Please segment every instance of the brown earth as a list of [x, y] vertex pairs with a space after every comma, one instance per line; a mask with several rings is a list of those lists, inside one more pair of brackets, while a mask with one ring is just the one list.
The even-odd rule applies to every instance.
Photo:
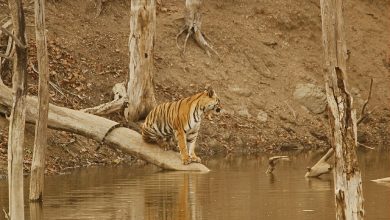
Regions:
[[[310, 83], [324, 87], [320, 8], [318, 1], [306, 0], [293, 1], [275, 0], [213, 0], [204, 2], [203, 31], [220, 55], [222, 60], [207, 55], [190, 39], [185, 56], [181, 56], [180, 50], [176, 46], [175, 36], [183, 24], [184, 1], [163, 1], [157, 12], [157, 29], [154, 53], [156, 94], [158, 102], [182, 98], [202, 90], [208, 83], [213, 86], [222, 100], [225, 110], [222, 114], [214, 115], [212, 121], [204, 120], [198, 142], [198, 151], [204, 158], [218, 153], [239, 152], [245, 153], [316, 150], [328, 147], [326, 113], [313, 114], [294, 100], [293, 94], [297, 84]], [[83, 1], [69, 0], [60, 1], [48, 0], [47, 5], [47, 25], [50, 59], [51, 81], [60, 88], [51, 88], [51, 103], [76, 109], [91, 107], [111, 100], [111, 89], [114, 84], [126, 80], [128, 65], [128, 45], [130, 3], [118, 0], [104, 1], [102, 13], [97, 18], [95, 5], [92, 0]], [[367, 96], [370, 78], [374, 78], [373, 96], [367, 108], [376, 110], [359, 125], [359, 141], [367, 146], [388, 150], [390, 110], [388, 105], [390, 100], [389, 17], [389, 1], [356, 0], [345, 2], [345, 27], [349, 56], [348, 63], [350, 83], [359, 115], [363, 103]], [[107, 148], [95, 152], [96, 142], [76, 135], [58, 131], [51, 131], [47, 156], [48, 173], [58, 173], [74, 167], [101, 164], [133, 163], [137, 159]], [[33, 20], [33, 3], [25, 1], [29, 45], [29, 94], [37, 95], [37, 75], [33, 70], [36, 65]], [[7, 137], [7, 127], [4, 121], [0, 131], [0, 174], [6, 173]], [[28, 174], [32, 155], [34, 126], [27, 126], [25, 170]], [[0, 0], [0, 26], [7, 20], [8, 12], [6, 1]], [[0, 73], [6, 84], [10, 85], [10, 71]], [[124, 120], [119, 112], [106, 117], [118, 121]], [[266, 122], [256, 116], [265, 112], [268, 116]], [[4, 45], [6, 37], [0, 39], [0, 46]], [[183, 37], [178, 42], [183, 45]]]

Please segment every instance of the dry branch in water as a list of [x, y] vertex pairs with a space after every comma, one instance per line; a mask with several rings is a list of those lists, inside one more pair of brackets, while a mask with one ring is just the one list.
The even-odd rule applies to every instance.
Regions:
[[[121, 150], [122, 152], [137, 156], [164, 169], [176, 170], [199, 171], [206, 172], [210, 170], [202, 164], [198, 163], [194, 163], [187, 165], [183, 165], [179, 153], [172, 151], [165, 151], [156, 145], [145, 143], [140, 134], [132, 130], [125, 128], [117, 128], [108, 134], [105, 140], [107, 144], [109, 144], [114, 148]], [[49, 115], [48, 126], [54, 129], [66, 131], [81, 135], [95, 140], [100, 142], [111, 127], [117, 124], [116, 122], [94, 115], [79, 111], [57, 106], [50, 104], [49, 109]], [[35, 97], [27, 96], [27, 106], [30, 106], [26, 111], [26, 120], [30, 123], [34, 123], [37, 116], [37, 100]], [[9, 109], [12, 103], [12, 93], [10, 89], [5, 86], [0, 86], [0, 105]]]
[[275, 157], [270, 157], [269, 160], [268, 165], [269, 165], [266, 171], [266, 174], [271, 174], [275, 168], [277, 163], [282, 160], [286, 161], [290, 161], [289, 157], [287, 156], [273, 156]]
[[326, 161], [332, 156], [334, 152], [333, 148], [330, 148], [326, 154], [313, 166], [307, 168], [307, 172], [305, 175], [305, 177], [318, 177], [321, 175], [328, 173], [332, 170], [332, 166], [328, 163]]

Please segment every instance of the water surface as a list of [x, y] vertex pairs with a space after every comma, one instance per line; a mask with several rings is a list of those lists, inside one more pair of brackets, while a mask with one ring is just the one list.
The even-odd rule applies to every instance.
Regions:
[[[267, 156], [230, 156], [207, 161], [207, 165], [212, 171], [206, 174], [185, 172], [173, 172], [161, 171], [152, 165], [140, 168], [132, 168], [126, 166], [91, 168], [77, 170], [68, 175], [45, 177], [45, 191], [42, 213], [39, 206], [30, 206], [26, 203], [26, 219], [124, 219], [177, 219], [181, 220], [194, 219], [228, 220], [233, 219], [245, 220], [250, 219], [279, 219], [302, 220], [309, 219], [324, 220], [335, 219], [332, 175], [325, 175], [319, 179], [304, 179], [305, 167], [310, 166], [316, 162], [321, 155], [303, 154], [298, 157], [292, 157], [292, 161], [279, 163], [273, 175], [266, 175], [267, 161]], [[369, 180], [390, 176], [390, 157], [388, 153], [369, 152], [359, 155], [362, 172], [365, 201], [366, 219], [390, 219], [390, 187], [372, 182]], [[0, 184], [0, 208], [7, 208], [8, 204], [7, 181], [3, 180]]]

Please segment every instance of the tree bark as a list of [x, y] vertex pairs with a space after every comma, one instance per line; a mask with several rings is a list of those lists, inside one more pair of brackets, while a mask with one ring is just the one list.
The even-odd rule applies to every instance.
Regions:
[[[142, 136], [138, 133], [132, 130], [125, 128], [117, 128], [108, 134], [105, 140], [107, 144], [111, 144], [111, 146], [129, 154], [135, 155], [143, 159], [164, 169], [177, 170], [200, 171], [206, 172], [210, 170], [202, 164], [194, 163], [187, 165], [183, 165], [179, 153], [171, 151], [165, 151], [156, 145], [149, 144], [143, 141]], [[55, 129], [66, 131], [81, 135], [95, 140], [100, 142], [111, 127], [118, 123], [104, 118], [79, 111], [53, 105], [49, 104], [48, 126]], [[27, 99], [27, 104], [29, 107], [26, 112], [26, 118], [28, 123], [35, 123], [38, 113], [37, 106], [38, 104], [36, 98], [28, 96]], [[0, 105], [8, 109], [12, 106], [12, 95], [10, 89], [5, 86], [0, 86]]]
[[47, 123], [48, 117], [49, 95], [48, 89], [49, 73], [48, 63], [47, 46], [45, 28], [45, 7], [44, 0], [35, 0], [35, 25], [36, 37], [37, 55], [39, 74], [39, 80], [38, 97], [39, 109], [35, 129], [34, 151], [31, 168], [30, 191], [29, 199], [32, 201], [42, 200], [42, 197], [44, 185], [45, 152], [47, 141]]
[[10, 101], [11, 112], [9, 129], [8, 152], [9, 202], [9, 215], [11, 219], [23, 220], [24, 218], [23, 178], [23, 151], [26, 109], [26, 100], [27, 84], [26, 80], [27, 64], [27, 56], [25, 32], [25, 20], [23, 11], [22, 0], [17, 0], [13, 1], [8, 1], [11, 15], [15, 38], [21, 43], [16, 45], [13, 63], [12, 94], [10, 97], [14, 97]]
[[346, 60], [347, 54], [346, 43], [344, 35], [343, 17], [342, 13], [343, 9], [342, 0], [321, 0], [321, 6], [322, 24], [325, 65], [326, 90], [328, 105], [328, 111], [331, 134], [331, 144], [335, 152], [334, 178], [336, 211], [336, 219], [363, 219], [364, 214], [363, 201], [363, 195], [361, 177], [356, 153], [357, 139], [357, 133], [356, 112], [352, 105], [353, 101], [348, 88], [346, 70]]
[[126, 120], [131, 121], [136, 121], [145, 118], [152, 108], [155, 106], [156, 102], [154, 94], [153, 69], [153, 53], [156, 23], [156, 13], [155, 0], [132, 0], [131, 4], [130, 31], [129, 42], [129, 51], [130, 55], [129, 68], [129, 77], [127, 87], [128, 104], [129, 104], [124, 113]]

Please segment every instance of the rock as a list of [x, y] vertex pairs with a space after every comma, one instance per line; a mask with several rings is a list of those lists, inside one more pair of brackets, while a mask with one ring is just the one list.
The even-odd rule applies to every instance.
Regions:
[[306, 84], [299, 84], [297, 85], [293, 95], [296, 100], [302, 105], [307, 108], [310, 112], [317, 114], [323, 113], [325, 111], [327, 103], [326, 99], [326, 95], [323, 88], [317, 86], [313, 84], [308, 83]]
[[257, 115], [257, 120], [263, 123], [267, 122], [268, 118], [268, 114], [265, 112], [261, 110], [260, 109]]
[[[351, 91], [351, 94], [353, 98], [354, 103], [355, 103], [359, 105], [363, 105], [365, 101], [362, 97], [360, 93], [360, 90], [358, 88], [354, 87], [352, 87], [350, 93]], [[368, 90], [367, 93], [369, 92]]]
[[248, 89], [238, 87], [234, 86], [235, 87], [230, 87], [229, 90], [235, 93], [240, 96], [246, 97], [250, 97], [252, 95], [252, 91], [251, 91]]
[[247, 107], [246, 106], [242, 106], [237, 112], [238, 115], [244, 117], [250, 118], [252, 116], [249, 112]]

